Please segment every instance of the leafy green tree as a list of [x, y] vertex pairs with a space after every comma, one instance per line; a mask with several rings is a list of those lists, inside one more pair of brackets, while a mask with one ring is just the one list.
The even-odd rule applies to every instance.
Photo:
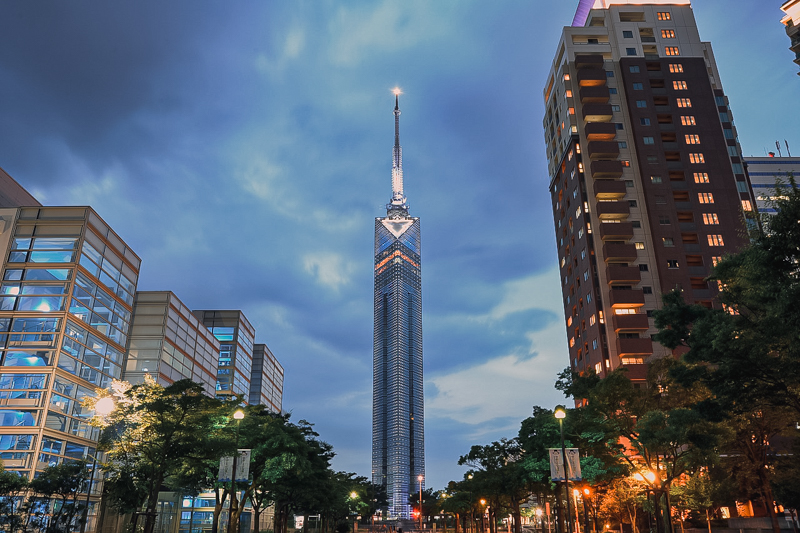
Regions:
[[13, 532], [21, 528], [24, 523], [24, 518], [21, 507], [23, 495], [28, 486], [28, 480], [15, 472], [5, 470], [0, 461], [0, 530], [5, 530]]
[[420, 495], [419, 491], [409, 494], [408, 498], [408, 502], [414, 510], [419, 511], [424, 522], [429, 522], [431, 517], [439, 511], [439, 493], [431, 488], [424, 488], [422, 492], [422, 505], [420, 510]]
[[[202, 386], [186, 378], [164, 388], [148, 377], [144, 383], [128, 386], [122, 382], [115, 382], [113, 389], [115, 408], [106, 418], [95, 418], [94, 423], [104, 428], [99, 447], [107, 452], [107, 462], [102, 465], [108, 475], [107, 490], [111, 504], [123, 511], [134, 511], [134, 525], [144, 506], [144, 533], [152, 533], [155, 523], [158, 494], [163, 486], [171, 487], [178, 479], [182, 489], [187, 485], [186, 472], [201, 472], [197, 465], [209, 459], [217, 459], [225, 453], [232, 453], [230, 440], [225, 438], [224, 431], [234, 407], [204, 395]], [[203, 480], [198, 476], [194, 483], [200, 484]]]
[[41, 471], [37, 477], [29, 483], [30, 491], [49, 500], [48, 505], [51, 514], [45, 532], [52, 533], [68, 532], [73, 529], [73, 525], [83, 508], [83, 504], [78, 501], [78, 495], [88, 482], [89, 470], [85, 461], [71, 461], [48, 467]]

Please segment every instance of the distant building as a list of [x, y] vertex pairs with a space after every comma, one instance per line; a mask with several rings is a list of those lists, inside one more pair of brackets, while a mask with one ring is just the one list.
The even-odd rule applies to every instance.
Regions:
[[12, 207], [35, 206], [41, 206], [40, 202], [35, 198], [0, 167], [0, 207]]
[[409, 495], [419, 490], [425, 475], [421, 279], [420, 219], [409, 216], [403, 185], [402, 154], [399, 139], [399, 103], [396, 97], [392, 181], [392, 198], [387, 207], [387, 216], [375, 219], [374, 268], [373, 407], [372, 442], [372, 482], [387, 487], [389, 518], [411, 518], [411, 507], [408, 501]]
[[203, 325], [209, 329], [219, 342], [220, 349], [218, 362], [216, 366], [216, 396], [223, 399], [235, 395], [241, 395], [247, 400], [250, 395], [250, 386], [253, 363], [253, 355], [255, 331], [253, 327], [242, 312], [237, 310], [196, 310], [192, 312]]
[[[30, 479], [45, 467], [67, 461], [94, 457], [99, 430], [87, 424], [88, 413], [81, 403], [82, 398], [95, 396], [95, 388], [105, 388], [122, 374], [141, 259], [90, 207], [22, 207], [0, 209], [0, 256], [2, 260], [2, 286], [0, 290], [0, 456], [5, 468]], [[91, 499], [89, 531], [93, 529], [95, 499]]]
[[255, 344], [254, 348], [250, 387], [249, 404], [253, 405], [260, 404], [264, 405], [274, 412], [278, 413], [282, 412], [282, 404], [284, 372], [283, 368], [266, 344]]
[[132, 327], [128, 345], [128, 354], [124, 378], [132, 384], [143, 383], [145, 375], [151, 375], [159, 384], [166, 386], [182, 379], [189, 379], [203, 385], [205, 393], [212, 397], [216, 395], [217, 366], [220, 352], [220, 343], [213, 335], [171, 291], [137, 291], [134, 302]]
[[800, 66], [800, 0], [788, 0], [780, 7], [785, 14], [781, 21], [785, 26], [786, 32], [790, 39], [791, 43], [790, 49], [795, 55], [794, 62]]
[[774, 199], [776, 183], [780, 181], [785, 186], [789, 186], [789, 176], [793, 175], [794, 179], [800, 181], [800, 157], [744, 157], [756, 200], [756, 205], [759, 213], [772, 214], [776, 212], [775, 208], [770, 204], [770, 200]]
[[661, 294], [679, 288], [688, 302], [713, 307], [716, 287], [705, 281], [717, 259], [745, 245], [743, 219], [755, 224], [752, 192], [746, 177], [730, 108], [722, 87], [710, 43], [701, 41], [689, 0], [631, 2], [627, 0], [582, 1], [572, 26], [564, 28], [544, 90], [545, 115], [543, 120], [570, 364], [575, 371], [593, 370], [600, 375], [624, 365], [631, 377], [641, 378], [649, 357], [667, 355], [668, 351], [650, 339], [656, 331], [650, 313], [661, 306]]

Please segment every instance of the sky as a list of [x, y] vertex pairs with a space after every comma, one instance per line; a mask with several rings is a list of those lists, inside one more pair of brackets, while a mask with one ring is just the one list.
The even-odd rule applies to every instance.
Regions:
[[[506, 0], [235, 1], [190, 0], [119, 2], [42, 0], [0, 2], [0, 166], [46, 205], [91, 205], [143, 260], [139, 290], [172, 290], [189, 308], [242, 310], [285, 368], [284, 408], [295, 420], [308, 419], [336, 452], [334, 468], [370, 477], [374, 218], [383, 216], [391, 194], [391, 154], [393, 142], [393, 87], [401, 86], [401, 129], [406, 193], [412, 214], [422, 223], [427, 487], [440, 488], [466, 471], [456, 463], [472, 446], [515, 435], [534, 405], [551, 408], [565, 399], [553, 386], [557, 373], [568, 364], [542, 128], [542, 91], [563, 25], [570, 24], [578, 1]], [[800, 83], [781, 21], [780, 0], [695, 0], [694, 9], [703, 40], [711, 40], [745, 155], [762, 156], [784, 138], [800, 154], [796, 105]]]

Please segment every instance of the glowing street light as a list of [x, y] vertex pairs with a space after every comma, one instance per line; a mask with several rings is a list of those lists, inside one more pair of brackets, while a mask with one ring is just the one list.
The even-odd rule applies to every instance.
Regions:
[[[422, 506], [423, 502], [422, 491], [422, 483], [424, 478], [422, 474], [417, 477], [419, 484], [419, 507], [420, 505], [419, 514], [419, 519], [420, 529], [422, 529], [422, 520], [423, 510]], [[395, 95], [399, 94], [399, 88], [395, 88]]]
[[569, 503], [569, 476], [567, 459], [566, 455], [564, 438], [563, 421], [566, 417], [566, 408], [562, 405], [557, 405], [554, 411], [554, 417], [559, 420], [560, 432], [560, 439], [562, 455], [562, 461], [564, 472], [565, 495], [566, 497], [567, 530], [572, 533], [572, 524], [571, 513]]
[[[83, 512], [83, 518], [81, 522], [80, 533], [85, 533], [86, 527], [88, 520], [88, 511], [95, 473], [97, 465], [97, 450], [95, 450], [89, 481], [88, 483], [85, 504]], [[95, 416], [99, 416], [104, 418], [110, 415], [114, 410], [116, 406], [113, 397], [107, 396], [97, 400], [94, 406]]]

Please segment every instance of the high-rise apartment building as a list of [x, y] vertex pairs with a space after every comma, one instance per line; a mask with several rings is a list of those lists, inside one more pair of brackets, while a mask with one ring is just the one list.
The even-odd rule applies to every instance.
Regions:
[[650, 340], [655, 330], [650, 312], [660, 307], [660, 294], [679, 288], [687, 301], [713, 307], [716, 288], [704, 280], [719, 257], [744, 245], [745, 221], [755, 224], [753, 196], [744, 169], [732, 116], [723, 92], [710, 44], [701, 41], [689, 0], [630, 2], [623, 0], [582, 1], [572, 25], [563, 30], [544, 92], [546, 109], [543, 121], [571, 367], [579, 372], [592, 369], [601, 375], [624, 364], [632, 377], [641, 377], [648, 357], [668, 354], [666, 350]]
[[776, 187], [779, 182], [783, 186], [790, 186], [790, 176], [800, 182], [800, 157], [779, 157], [769, 156], [767, 157], [745, 157], [744, 159], [747, 169], [749, 178], [754, 192], [757, 209], [759, 213], [773, 214], [776, 210], [771, 201], [775, 199]]
[[167, 386], [182, 379], [189, 379], [204, 386], [205, 395], [216, 396], [217, 365], [220, 352], [220, 342], [177, 297], [174, 293], [167, 291], [137, 291], [134, 302], [132, 325], [128, 345], [128, 350], [124, 379], [132, 384], [143, 383], [145, 375], [151, 375], [160, 385]]
[[399, 91], [396, 91], [395, 122], [395, 141], [393, 151], [392, 186], [393, 196], [387, 207], [387, 216], [375, 219], [374, 278], [373, 408], [372, 465], [373, 483], [386, 486], [389, 503], [388, 513], [391, 518], [410, 518], [412, 512], [407, 498], [423, 484], [425, 475], [421, 279], [420, 219], [409, 216], [403, 184], [402, 155], [399, 139]]
[[255, 344], [254, 347], [249, 400], [249, 404], [254, 405], [259, 404], [264, 405], [274, 412], [279, 414], [282, 410], [282, 402], [284, 371], [282, 366], [266, 344]]
[[[121, 376], [140, 264], [140, 259], [92, 209], [87, 207], [24, 207], [0, 209], [0, 252], [3, 262], [0, 295], [0, 457], [5, 467], [31, 479], [37, 470], [66, 461], [94, 457], [98, 431], [86, 422], [91, 414], [81, 404], [82, 398], [95, 396], [95, 389], [108, 387], [112, 380]], [[94, 503], [92, 499], [89, 516], [94, 518]]]
[[780, 8], [785, 14], [781, 21], [784, 24], [786, 32], [790, 39], [791, 43], [790, 49], [795, 55], [794, 62], [800, 66], [800, 0], [787, 0]]

